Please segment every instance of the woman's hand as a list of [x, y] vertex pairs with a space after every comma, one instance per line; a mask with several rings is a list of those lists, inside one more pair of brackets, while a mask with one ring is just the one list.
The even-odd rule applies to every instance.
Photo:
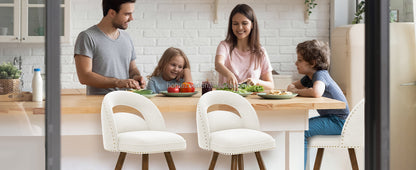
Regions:
[[231, 88], [235, 91], [239, 90], [238, 89], [238, 81], [234, 74], [230, 73], [232, 74], [228, 74], [226, 77], [227, 81], [227, 85], [230, 89]]
[[243, 81], [244, 82], [245, 82], [249, 85], [258, 85], [259, 83], [259, 79], [255, 78], [249, 78]]

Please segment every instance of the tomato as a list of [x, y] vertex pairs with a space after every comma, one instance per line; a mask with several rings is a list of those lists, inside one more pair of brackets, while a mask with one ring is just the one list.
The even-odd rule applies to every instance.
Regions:
[[194, 92], [195, 90], [194, 84], [191, 82], [186, 82], [182, 83], [182, 84], [180, 88], [180, 92], [183, 93], [187, 93]]
[[179, 85], [171, 85], [173, 86], [169, 86], [167, 90], [169, 94], [170, 93], [179, 93], [180, 90]]

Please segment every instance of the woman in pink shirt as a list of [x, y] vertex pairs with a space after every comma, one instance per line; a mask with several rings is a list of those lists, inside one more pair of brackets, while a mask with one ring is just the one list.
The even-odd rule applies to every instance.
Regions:
[[219, 73], [219, 85], [223, 85], [225, 83], [235, 89], [237, 88], [238, 84], [246, 82], [251, 85], [260, 85], [267, 89], [273, 89], [274, 85], [271, 72], [272, 68], [266, 51], [264, 47], [261, 47], [259, 39], [259, 32], [257, 20], [253, 10], [251, 7], [245, 4], [238, 4], [232, 11], [230, 15], [227, 36], [225, 40], [221, 41], [217, 49], [215, 60], [215, 68]]

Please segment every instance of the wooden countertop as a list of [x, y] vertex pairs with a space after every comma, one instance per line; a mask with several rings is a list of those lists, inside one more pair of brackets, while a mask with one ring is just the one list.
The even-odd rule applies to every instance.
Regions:
[[[253, 106], [256, 110], [292, 110], [303, 109], [301, 110], [310, 109], [342, 109], [346, 107], [345, 103], [340, 101], [323, 97], [319, 98], [301, 97], [296, 97], [291, 99], [279, 100], [262, 99], [262, 98], [256, 95], [251, 95], [246, 97], [246, 98]], [[102, 98], [103, 100], [104, 95], [85, 95], [85, 91], [79, 90], [68, 90], [62, 93], [61, 98], [61, 110], [62, 114], [66, 114], [83, 113], [87, 114], [91, 113], [95, 114], [100, 113]], [[201, 92], [191, 97], [165, 97], [160, 94], [150, 99], [160, 110], [162, 112], [184, 111], [191, 112], [196, 111], [196, 106], [201, 95]], [[28, 113], [40, 114], [44, 113], [44, 102], [29, 102], [0, 102], [0, 114], [8, 113], [13, 110], [19, 109], [19, 110], [23, 109]]]

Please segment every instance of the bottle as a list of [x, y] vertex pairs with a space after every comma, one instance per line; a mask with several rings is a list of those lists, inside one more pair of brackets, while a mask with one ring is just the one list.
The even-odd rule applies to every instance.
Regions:
[[207, 92], [212, 91], [212, 86], [208, 80], [203, 82], [202, 83], [202, 95], [206, 93]]
[[43, 99], [43, 81], [40, 72], [40, 68], [35, 68], [34, 71], [34, 73], [32, 81], [32, 101], [42, 101]]

